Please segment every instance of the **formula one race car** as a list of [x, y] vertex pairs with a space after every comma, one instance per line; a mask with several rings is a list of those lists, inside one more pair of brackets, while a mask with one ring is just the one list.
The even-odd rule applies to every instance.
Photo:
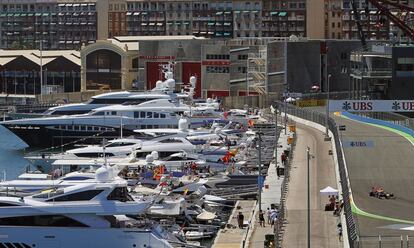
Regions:
[[381, 199], [383, 198], [388, 199], [396, 199], [395, 195], [392, 193], [384, 191], [382, 187], [372, 187], [371, 191], [369, 192], [369, 196], [374, 197]]

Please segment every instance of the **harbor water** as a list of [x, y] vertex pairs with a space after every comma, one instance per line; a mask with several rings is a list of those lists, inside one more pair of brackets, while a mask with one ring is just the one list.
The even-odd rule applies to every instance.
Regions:
[[30, 164], [27, 160], [23, 158], [23, 154], [24, 150], [20, 150], [17, 148], [24, 148], [23, 143], [19, 139], [6, 129], [0, 125], [0, 179], [3, 180], [5, 175], [7, 180], [15, 179], [19, 175], [24, 172], [25, 168]]

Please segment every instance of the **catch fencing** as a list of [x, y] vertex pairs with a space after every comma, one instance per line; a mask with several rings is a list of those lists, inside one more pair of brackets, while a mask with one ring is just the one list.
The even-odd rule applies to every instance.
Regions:
[[[344, 158], [342, 152], [337, 124], [333, 118], [329, 117], [328, 120], [328, 126], [330, 131], [332, 132], [335, 144], [338, 162], [340, 181], [342, 188], [342, 193], [344, 206], [343, 210], [344, 210], [348, 235], [348, 239], [350, 247], [353, 248], [359, 247], [357, 241], [359, 232], [353, 215], [352, 214], [350, 196], [350, 189], [348, 183], [347, 172], [345, 166]], [[277, 102], [278, 108], [282, 111], [294, 116], [314, 122], [319, 124], [325, 126], [326, 122], [326, 115], [323, 113], [307, 109], [303, 109], [292, 105], [281, 102]]]

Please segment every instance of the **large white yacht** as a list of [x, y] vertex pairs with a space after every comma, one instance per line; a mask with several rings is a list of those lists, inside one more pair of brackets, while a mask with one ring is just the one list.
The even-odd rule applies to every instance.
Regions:
[[180, 116], [184, 115], [188, 117], [191, 127], [198, 127], [221, 117], [221, 113], [214, 110], [214, 108], [204, 107], [192, 107], [179, 101], [175, 101], [164, 99], [158, 99], [145, 102], [138, 105], [113, 105], [96, 109], [87, 114], [55, 117], [24, 119], [1, 122], [2, 125], [7, 128], [30, 146], [33, 147], [50, 147], [64, 144], [72, 140], [78, 140], [84, 138], [95, 139], [101, 137], [111, 139], [119, 137], [123, 131], [123, 135], [132, 135], [134, 129], [161, 128], [168, 128], [177, 127]]
[[153, 89], [145, 92], [124, 91], [118, 92], [110, 92], [94, 96], [88, 101], [84, 103], [79, 103], [67, 104], [50, 108], [42, 114], [46, 116], [53, 115], [63, 115], [84, 114], [89, 112], [94, 109], [110, 105], [121, 104], [139, 104], [148, 101], [158, 99], [179, 99], [191, 97], [189, 94], [183, 92], [177, 93], [175, 91], [176, 83], [173, 79], [173, 65], [170, 63], [163, 66], [163, 72], [167, 80], [163, 81], [158, 81]]
[[143, 92], [123, 91], [121, 92], [114, 92], [106, 93], [94, 96], [88, 101], [84, 103], [75, 103], [52, 107], [45, 111], [42, 115], [46, 116], [55, 115], [65, 115], [84, 114], [89, 112], [94, 109], [110, 105], [123, 104], [139, 104], [148, 101], [158, 99], [172, 99], [172, 95], [165, 93], [161, 91], [149, 92]]
[[130, 196], [127, 189], [127, 185], [125, 180], [113, 178], [108, 167], [104, 166], [96, 171], [96, 182], [81, 184], [64, 188], [48, 190], [31, 196], [23, 197], [0, 197], [0, 230], [1, 238], [0, 243], [2, 247], [59, 247], [63, 248], [84, 247], [172, 247], [168, 240], [176, 241], [161, 227], [139, 221], [136, 216], [145, 212], [152, 202], [143, 198], [137, 199]]

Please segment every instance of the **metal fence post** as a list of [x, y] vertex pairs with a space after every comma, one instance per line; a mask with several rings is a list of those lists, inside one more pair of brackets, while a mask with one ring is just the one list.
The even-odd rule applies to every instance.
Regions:
[[379, 246], [377, 247], [382, 248], [381, 235], [379, 235]]

